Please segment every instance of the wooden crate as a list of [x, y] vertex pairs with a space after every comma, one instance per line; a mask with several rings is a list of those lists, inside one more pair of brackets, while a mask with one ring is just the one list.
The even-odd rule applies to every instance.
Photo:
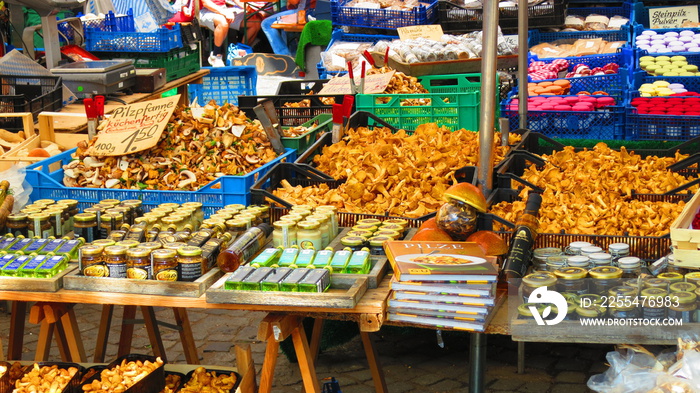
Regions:
[[674, 249], [674, 259], [673, 264], [683, 267], [694, 268], [700, 268], [700, 229], [691, 229], [691, 223], [700, 210], [700, 192], [699, 190], [686, 206], [671, 226], [671, 238]]
[[83, 275], [77, 270], [67, 275], [64, 279], [64, 288], [74, 290], [121, 293], [188, 297], [199, 297], [223, 274], [218, 268], [214, 268], [193, 282], [185, 282], [181, 281], [171, 282], [152, 280], [138, 280], [123, 278], [89, 277]]
[[335, 275], [331, 275], [331, 285], [329, 290], [323, 293], [297, 292], [258, 291], [238, 290], [228, 290], [224, 289], [225, 280], [233, 273], [228, 273], [211, 286], [206, 292], [206, 303], [237, 304], [243, 304], [273, 306], [308, 307], [331, 308], [354, 308], [366, 291], [368, 286], [368, 279], [364, 277], [357, 277], [353, 283], [348, 286], [348, 280], [335, 280]]
[[67, 275], [77, 269], [77, 264], [69, 263], [68, 267], [51, 278], [10, 277], [0, 276], [0, 290], [9, 291], [47, 292], [56, 292], [64, 286], [64, 280]]
[[[39, 115], [39, 136], [34, 131], [34, 124], [30, 114], [28, 114], [31, 124], [27, 126], [27, 119], [23, 119], [25, 126], [25, 132], [28, 137], [25, 141], [7, 152], [0, 157], [0, 171], [5, 170], [18, 163], [29, 165], [46, 159], [42, 157], [28, 157], [20, 155], [23, 151], [27, 151], [36, 148], [48, 146], [52, 142], [57, 144], [62, 151], [70, 149], [76, 146], [79, 141], [87, 140], [87, 134], [56, 133], [53, 128], [54, 116], [58, 115], [63, 116], [76, 116], [76, 114], [46, 112]], [[59, 169], [60, 163], [54, 163], [50, 170], [55, 170]], [[18, 115], [27, 115], [25, 114], [15, 114]]]

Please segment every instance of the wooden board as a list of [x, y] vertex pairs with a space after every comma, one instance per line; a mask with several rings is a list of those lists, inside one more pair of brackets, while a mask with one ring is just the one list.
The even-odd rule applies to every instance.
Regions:
[[223, 274], [218, 268], [214, 268], [194, 282], [184, 282], [180, 281], [172, 282], [168, 282], [153, 280], [138, 280], [122, 278], [88, 277], [81, 274], [76, 270], [65, 277], [64, 282], [64, 288], [73, 290], [137, 294], [171, 296], [188, 297], [199, 297]]
[[672, 224], [670, 230], [670, 235], [674, 248], [674, 259], [673, 264], [679, 266], [697, 269], [700, 265], [700, 229], [691, 229], [691, 225], [694, 218], [700, 208], [700, 191], [698, 191], [688, 204], [686, 204], [682, 212]]
[[322, 293], [300, 292], [247, 291], [229, 290], [224, 289], [224, 283], [231, 273], [225, 275], [209, 288], [206, 292], [206, 303], [239, 304], [274, 306], [317, 307], [328, 308], [354, 308], [365, 293], [368, 285], [368, 278], [358, 277], [351, 286], [347, 286], [345, 281], [339, 282], [334, 279], [335, 275], [331, 276], [331, 288], [327, 291]]
[[77, 269], [77, 264], [70, 263], [67, 268], [60, 272], [55, 276], [51, 278], [40, 278], [18, 277], [0, 277], [0, 290], [35, 292], [56, 292], [64, 286], [64, 279], [68, 274]]

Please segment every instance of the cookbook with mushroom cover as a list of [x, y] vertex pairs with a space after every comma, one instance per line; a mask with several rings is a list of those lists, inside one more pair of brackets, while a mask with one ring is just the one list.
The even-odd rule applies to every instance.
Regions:
[[410, 281], [423, 281], [427, 282], [454, 281], [472, 284], [496, 282], [498, 271], [495, 266], [495, 258], [486, 256], [478, 243], [470, 242], [408, 241], [390, 241], [384, 243], [384, 250], [393, 269], [394, 275], [399, 282]]

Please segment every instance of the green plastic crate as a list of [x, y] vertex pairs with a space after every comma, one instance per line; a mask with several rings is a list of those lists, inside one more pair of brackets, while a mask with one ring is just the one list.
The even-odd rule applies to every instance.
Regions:
[[[296, 149], [298, 155], [306, 151], [308, 147], [312, 145], [317, 139], [317, 134], [325, 132], [330, 132], [332, 125], [332, 114], [321, 114], [308, 121], [299, 126], [310, 127], [317, 122], [317, 126], [312, 128], [305, 133], [297, 137], [282, 137], [282, 144], [287, 148]], [[286, 129], [290, 127], [282, 127]]]
[[184, 46], [186, 47], [173, 49], [168, 52], [156, 53], [143, 52], [139, 53], [113, 53], [107, 52], [96, 54], [99, 58], [104, 59], [110, 58], [113, 59], [133, 59], [135, 68], [166, 68], [166, 79], [168, 82], [192, 74], [200, 70], [199, 49], [192, 49], [188, 46]]
[[[430, 75], [419, 77], [419, 82], [430, 92], [426, 94], [357, 94], [356, 99], [356, 109], [370, 112], [380, 117], [392, 126], [403, 129], [414, 130], [421, 124], [434, 122], [441, 126], [445, 126], [454, 130], [463, 128], [474, 131], [478, 130], [480, 114], [480, 104], [481, 74], [455, 74], [453, 75]], [[431, 98], [431, 105], [413, 106], [402, 106], [406, 99], [426, 99]], [[380, 102], [385, 100], [389, 98], [388, 102]]]

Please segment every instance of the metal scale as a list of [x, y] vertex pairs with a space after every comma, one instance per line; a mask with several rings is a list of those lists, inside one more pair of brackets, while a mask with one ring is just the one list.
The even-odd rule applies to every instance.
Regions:
[[136, 73], [133, 64], [133, 60], [127, 59], [80, 62], [65, 64], [51, 69], [51, 73], [62, 77], [63, 83], [79, 98], [91, 97], [95, 95], [109, 95], [130, 88], [135, 85], [136, 77]]

